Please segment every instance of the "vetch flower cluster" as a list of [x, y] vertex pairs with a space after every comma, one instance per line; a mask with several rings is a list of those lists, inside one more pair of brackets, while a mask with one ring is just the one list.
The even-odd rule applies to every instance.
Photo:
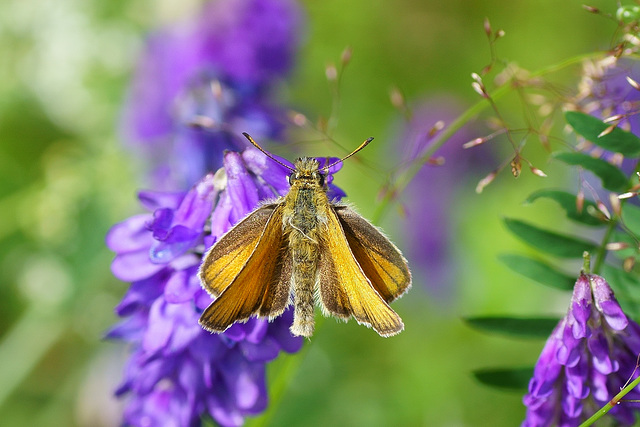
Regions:
[[[523, 398], [528, 411], [522, 426], [578, 426], [619, 392], [626, 382], [638, 376], [636, 369], [637, 358], [640, 353], [640, 325], [627, 317], [616, 300], [610, 286], [603, 277], [591, 274], [581, 274], [575, 285], [569, 311], [552, 332], [535, 366], [534, 375], [529, 384], [529, 393]], [[622, 402], [608, 413], [619, 425], [632, 425], [634, 421], [634, 403]], [[634, 389], [624, 398], [629, 400], [640, 399], [640, 391]]]
[[[265, 363], [276, 358], [281, 350], [291, 353], [299, 350], [303, 342], [301, 337], [293, 337], [289, 331], [293, 313], [289, 310], [272, 322], [254, 318], [243, 324], [235, 324], [222, 334], [211, 334], [201, 329], [198, 319], [203, 309], [211, 303], [211, 297], [201, 288], [197, 273], [204, 252], [225, 232], [263, 201], [288, 192], [287, 175], [289, 171], [254, 149], [247, 149], [243, 153], [227, 152], [224, 156], [224, 167], [215, 174], [208, 174], [188, 192], [141, 192], [139, 198], [143, 205], [152, 212], [135, 216], [113, 227], [107, 237], [107, 246], [117, 254], [112, 265], [113, 274], [121, 280], [132, 282], [129, 290], [115, 311], [126, 319], [111, 330], [107, 337], [129, 341], [134, 349], [126, 369], [125, 378], [117, 393], [131, 397], [125, 413], [125, 423], [133, 425], [198, 425], [203, 415], [208, 414], [222, 426], [242, 425], [244, 416], [261, 413], [266, 408]], [[340, 198], [343, 193], [331, 183], [332, 198]], [[330, 167], [330, 173], [339, 171], [341, 164]], [[327, 159], [318, 159], [324, 165]]]
[[196, 273], [205, 248], [264, 199], [273, 197], [286, 191], [286, 171], [275, 163], [266, 166], [259, 159], [263, 155], [255, 150], [248, 150], [241, 154], [229, 152], [224, 156], [224, 167], [216, 175], [208, 174], [187, 193], [140, 192], [140, 202], [154, 213], [135, 216], [113, 227], [107, 237], [107, 244], [117, 255], [112, 264], [113, 275], [133, 284], [115, 311], [126, 319], [110, 331], [108, 336], [133, 343], [133, 353], [127, 367], [124, 380], [117, 393], [129, 395], [130, 400], [125, 413], [125, 423], [133, 425], [199, 425], [202, 415], [208, 413], [221, 425], [241, 425], [244, 416], [262, 412], [266, 406], [265, 363], [275, 358], [281, 350], [294, 353], [302, 346], [302, 340], [291, 336], [288, 329], [293, 317], [288, 313], [270, 323], [265, 320], [252, 319], [244, 324], [236, 324], [223, 334], [214, 335], [202, 330], [198, 324], [199, 314], [212, 300], [200, 286]]

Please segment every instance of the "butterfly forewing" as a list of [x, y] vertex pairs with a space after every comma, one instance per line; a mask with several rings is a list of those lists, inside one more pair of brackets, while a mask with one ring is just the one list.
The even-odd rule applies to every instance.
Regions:
[[256, 247], [274, 210], [277, 205], [271, 204], [260, 207], [243, 219], [217, 241], [205, 256], [199, 271], [202, 285], [212, 296], [216, 297], [222, 293], [244, 267], [249, 257]]
[[[255, 247], [244, 264], [240, 267], [234, 266], [234, 270], [239, 270], [231, 282], [215, 301], [204, 311], [200, 319], [200, 324], [210, 331], [219, 332], [224, 331], [236, 321], [243, 321], [254, 315], [274, 317], [281, 314], [288, 303], [290, 291], [290, 273], [291, 267], [286, 248], [286, 241], [283, 237], [282, 228], [282, 206], [277, 204], [275, 208], [268, 208], [271, 212]], [[252, 216], [256, 214], [263, 216], [266, 209], [260, 213], [261, 208], [243, 221], [252, 221]], [[206, 281], [208, 270], [205, 267], [202, 276]], [[215, 277], [228, 277], [229, 275], [222, 272]], [[223, 287], [213, 284], [211, 288], [218, 289]], [[230, 235], [226, 234], [223, 239]], [[213, 260], [212, 265], [217, 263]]]
[[326, 230], [321, 234], [322, 238], [320, 244], [319, 280], [320, 297], [324, 310], [333, 315], [344, 318], [352, 316], [360, 323], [370, 326], [382, 336], [389, 336], [394, 335], [402, 331], [404, 326], [400, 318], [389, 306], [374, 288], [353, 255], [339, 219], [333, 208], [329, 207], [326, 212], [327, 217]]
[[333, 206], [342, 226], [351, 250], [362, 270], [381, 297], [388, 303], [396, 299], [411, 287], [411, 276], [407, 262], [395, 245], [376, 227], [349, 207], [345, 206]]

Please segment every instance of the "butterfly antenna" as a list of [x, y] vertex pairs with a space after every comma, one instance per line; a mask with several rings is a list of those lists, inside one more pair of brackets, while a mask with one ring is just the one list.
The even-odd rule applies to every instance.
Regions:
[[352, 156], [361, 150], [365, 147], [375, 138], [371, 137], [367, 138], [364, 142], [348, 155], [337, 161], [322, 168], [323, 170], [327, 170], [327, 171], [333, 166], [337, 164], [342, 162], [348, 158]]
[[277, 159], [261, 147], [248, 133], [244, 132], [243, 133], [243, 134], [253, 146], [260, 150], [263, 153], [269, 158], [284, 167], [294, 172], [295, 172], [295, 169], [285, 164]]

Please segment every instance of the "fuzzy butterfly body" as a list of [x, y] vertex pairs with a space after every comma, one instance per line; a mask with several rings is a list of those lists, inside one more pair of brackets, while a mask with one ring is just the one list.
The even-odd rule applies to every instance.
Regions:
[[[216, 298], [201, 315], [200, 324], [210, 332], [222, 332], [236, 322], [245, 321], [253, 316], [274, 318], [282, 314], [291, 302], [294, 307], [294, 321], [290, 329], [294, 335], [310, 337], [314, 330], [314, 306], [319, 305], [324, 314], [346, 319], [353, 316], [357, 322], [371, 327], [382, 336], [392, 336], [402, 331], [404, 326], [401, 319], [388, 304], [410, 288], [411, 277], [408, 265], [401, 253], [381, 231], [347, 206], [330, 202], [326, 193], [325, 176], [314, 158], [297, 159], [289, 179], [291, 187], [287, 195], [274, 202], [262, 205], [252, 212], [218, 240], [205, 255], [199, 274], [203, 288]], [[250, 141], [264, 152], [251, 138], [245, 135]], [[354, 153], [366, 145], [369, 138]]]

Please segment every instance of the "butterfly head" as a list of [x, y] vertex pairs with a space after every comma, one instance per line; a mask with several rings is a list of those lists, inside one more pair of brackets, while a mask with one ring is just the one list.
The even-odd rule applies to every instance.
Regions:
[[313, 158], [303, 157], [305, 158], [299, 158], [295, 163], [295, 169], [289, 176], [289, 184], [307, 188], [314, 187], [324, 187], [325, 181], [325, 174], [321, 173], [319, 169], [319, 162]]

